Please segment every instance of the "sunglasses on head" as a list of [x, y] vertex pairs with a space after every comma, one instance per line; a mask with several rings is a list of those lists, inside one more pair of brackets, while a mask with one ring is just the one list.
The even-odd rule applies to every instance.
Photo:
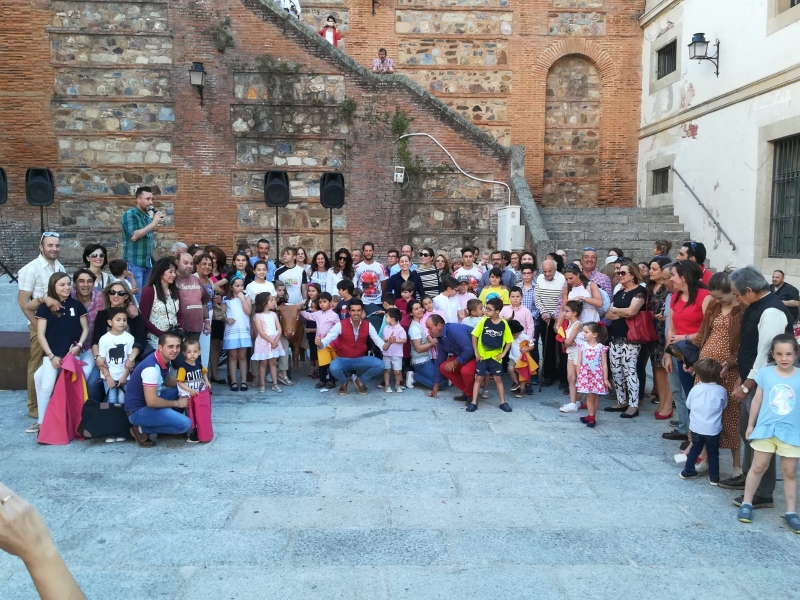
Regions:
[[40, 242], [46, 237], [52, 237], [59, 238], [60, 236], [58, 232], [46, 231], [42, 233], [40, 240]]
[[597, 252], [597, 249], [594, 247], [585, 247], [584, 246], [583, 251], [592, 251]]
[[108, 292], [109, 296], [127, 296], [129, 292], [122, 290], [111, 290]]

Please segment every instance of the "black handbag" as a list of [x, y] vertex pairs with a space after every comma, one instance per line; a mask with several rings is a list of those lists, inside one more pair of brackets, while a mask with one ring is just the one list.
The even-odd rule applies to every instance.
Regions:
[[85, 439], [92, 439], [114, 437], [120, 437], [129, 438], [131, 425], [124, 408], [111, 405], [107, 402], [98, 402], [91, 399], [84, 403], [82, 410], [82, 419], [78, 430]]
[[667, 346], [665, 352], [673, 356], [687, 366], [691, 366], [695, 364], [699, 358], [700, 349], [692, 342], [687, 340], [680, 340]]

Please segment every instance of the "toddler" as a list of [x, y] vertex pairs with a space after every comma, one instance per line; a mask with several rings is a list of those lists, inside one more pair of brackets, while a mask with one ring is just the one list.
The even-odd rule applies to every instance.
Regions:
[[599, 403], [599, 395], [606, 395], [610, 387], [608, 363], [608, 347], [604, 344], [606, 331], [604, 327], [596, 322], [589, 322], [583, 325], [583, 343], [578, 349], [578, 362], [580, 366], [576, 387], [577, 393], [586, 394], [586, 400], [588, 411], [588, 416], [579, 418], [588, 428], [594, 428], [596, 424], [596, 415]]
[[131, 298], [134, 304], [138, 309], [138, 304], [135, 297], [139, 292], [134, 276], [127, 268], [127, 262], [122, 259], [114, 259], [108, 263], [109, 270], [112, 276], [112, 280], [108, 283], [121, 283], [127, 288], [131, 295]]
[[521, 359], [523, 353], [527, 351], [532, 340], [524, 331], [524, 326], [518, 321], [513, 319], [508, 321], [513, 340], [509, 354], [509, 358], [507, 371], [512, 381], [511, 392], [517, 397], [523, 397], [523, 390], [516, 367], [517, 362]]
[[384, 380], [383, 385], [379, 385], [377, 389], [384, 389], [386, 393], [391, 393], [390, 376], [392, 371], [394, 371], [396, 389], [397, 393], [402, 393], [405, 389], [403, 382], [402, 371], [403, 347], [407, 339], [406, 333], [400, 324], [401, 312], [395, 307], [387, 309], [385, 316], [386, 326], [383, 332], [383, 338], [385, 342], [382, 347], [384, 364]]
[[103, 359], [103, 364], [101, 368], [108, 403], [115, 406], [123, 406], [125, 397], [125, 384], [130, 371], [126, 366], [132, 352], [134, 341], [133, 336], [126, 331], [127, 323], [127, 314], [126, 309], [119, 307], [110, 307], [108, 311], [108, 321], [109, 331], [99, 338], [98, 347], [99, 354]]
[[694, 479], [699, 477], [696, 467], [697, 460], [704, 448], [706, 448], [709, 473], [709, 481], [712, 486], [717, 486], [719, 482], [719, 447], [722, 428], [722, 414], [727, 404], [727, 392], [718, 382], [723, 368], [720, 363], [710, 358], [702, 358], [693, 365], [694, 372], [700, 382], [691, 389], [686, 401], [689, 417], [692, 444], [687, 459], [686, 465], [680, 474], [681, 479]]

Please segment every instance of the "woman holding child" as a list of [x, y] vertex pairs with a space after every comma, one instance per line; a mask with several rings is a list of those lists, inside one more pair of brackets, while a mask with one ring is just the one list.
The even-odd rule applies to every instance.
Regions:
[[407, 310], [408, 314], [413, 318], [408, 330], [408, 337], [410, 341], [411, 359], [413, 374], [409, 372], [407, 379], [407, 387], [412, 388], [415, 382], [432, 389], [434, 384], [435, 364], [432, 358], [432, 350], [436, 345], [436, 341], [429, 336], [427, 330], [421, 321], [426, 311], [418, 300], [412, 300], [408, 303]]
[[[109, 308], [125, 308], [127, 312], [127, 329], [134, 339], [134, 346], [126, 366], [132, 371], [135, 366], [135, 361], [144, 355], [144, 351], [147, 346], [146, 332], [142, 316], [135, 308], [131, 309], [133, 298], [126, 285], [120, 282], [115, 282], [108, 285], [103, 291], [104, 308], [98, 311], [94, 326], [92, 338], [92, 350], [98, 370], [103, 368], [105, 361], [99, 354], [99, 342], [101, 337], [109, 331]], [[132, 318], [131, 313], [136, 314]]]

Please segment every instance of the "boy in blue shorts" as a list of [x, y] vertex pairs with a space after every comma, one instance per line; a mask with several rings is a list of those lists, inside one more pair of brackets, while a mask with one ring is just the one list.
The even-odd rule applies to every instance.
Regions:
[[477, 410], [478, 394], [484, 375], [489, 375], [493, 377], [498, 391], [500, 402], [499, 408], [506, 412], [511, 412], [512, 408], [505, 402], [502, 379], [503, 369], [502, 365], [503, 359], [509, 351], [513, 342], [513, 336], [507, 322], [500, 317], [500, 312], [503, 308], [503, 302], [499, 297], [488, 299], [484, 311], [486, 316], [481, 319], [475, 327], [472, 333], [472, 342], [477, 362], [477, 367], [473, 389], [472, 402], [465, 408], [469, 413]]

